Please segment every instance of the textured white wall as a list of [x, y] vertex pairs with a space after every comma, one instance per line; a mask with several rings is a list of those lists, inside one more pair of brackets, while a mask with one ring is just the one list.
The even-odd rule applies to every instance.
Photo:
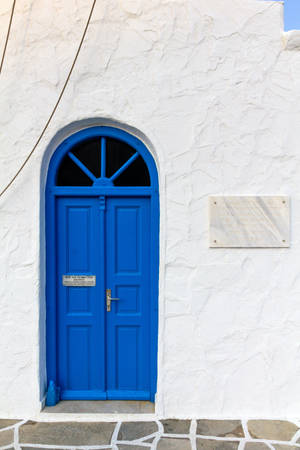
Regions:
[[[98, 0], [84, 44], [69, 84], [53, 119], [30, 162], [15, 183], [0, 200], [0, 416], [22, 417], [36, 414], [39, 410], [45, 381], [44, 214], [43, 196], [47, 165], [56, 143], [73, 129], [78, 129], [88, 123], [115, 123], [126, 129], [131, 128], [148, 142], [157, 162], [160, 177], [161, 211], [160, 325], [157, 413], [165, 417], [293, 417], [298, 415], [300, 400], [300, 129], [300, 52], [285, 50], [282, 34], [282, 6], [279, 2], [248, 0]], [[18, 0], [0, 83], [0, 186], [5, 186], [34, 145], [55, 104], [77, 49], [91, 5], [91, 0]], [[292, 244], [290, 249], [208, 249], [207, 196], [224, 195], [290, 195], [292, 205]], [[3, 46], [12, 1], [2, 0], [0, 7], [0, 52]]]

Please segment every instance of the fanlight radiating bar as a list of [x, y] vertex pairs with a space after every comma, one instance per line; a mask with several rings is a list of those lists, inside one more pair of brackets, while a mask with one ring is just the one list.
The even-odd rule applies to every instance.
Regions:
[[97, 179], [89, 169], [83, 164], [82, 163], [75, 155], [70, 152], [69, 151], [68, 155], [79, 168], [93, 181], [94, 181]]
[[[93, 173], [71, 152], [68, 152], [68, 155], [73, 162], [95, 183], [97, 180], [106, 178], [106, 140], [103, 136], [101, 139], [101, 175], [99, 178], [95, 177]], [[136, 160], [140, 153], [137, 152], [127, 160], [109, 179], [112, 182], [117, 178]]]
[[118, 177], [126, 170], [129, 165], [133, 163], [133, 162], [139, 155], [139, 153], [137, 151], [127, 162], [110, 177], [110, 180], [113, 181]]
[[102, 137], [101, 140], [101, 178], [104, 178], [106, 175], [106, 139]]

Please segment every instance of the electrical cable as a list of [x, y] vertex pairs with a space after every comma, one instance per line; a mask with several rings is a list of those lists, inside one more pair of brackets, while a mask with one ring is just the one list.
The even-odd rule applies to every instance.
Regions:
[[68, 74], [57, 101], [40, 135], [32, 149], [16, 173], [10, 181], [0, 193], [0, 197], [6, 192], [16, 179], [23, 169], [33, 154], [45, 133], [45, 132], [51, 121], [57, 109], [61, 99], [64, 93], [70, 78], [75, 65], [83, 43], [85, 38], [92, 14], [97, 0], [93, 0], [92, 6], [89, 14], [87, 22], [74, 59]]
[[0, 74], [1, 74], [4, 61], [5, 56], [8, 43], [11, 27], [13, 18], [16, 1], [17, 0], [13, 0], [13, 3], [11, 11], [10, 19], [7, 33], [5, 42], [2, 56], [0, 66]]

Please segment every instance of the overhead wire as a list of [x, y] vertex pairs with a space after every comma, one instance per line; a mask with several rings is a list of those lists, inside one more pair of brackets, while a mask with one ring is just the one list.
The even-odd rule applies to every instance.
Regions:
[[93, 12], [95, 5], [97, 0], [93, 0], [92, 6], [83, 33], [73, 61], [70, 69], [59, 96], [49, 117], [45, 125], [44, 126], [42, 131], [32, 149], [13, 177], [5, 187], [0, 193], [0, 198], [7, 191], [14, 182], [21, 172], [26, 165], [33, 154], [44, 135], [46, 130], [48, 127], [57, 109], [61, 99], [65, 91], [70, 78], [77, 60], [88, 29]]
[[14, 12], [16, 1], [17, 0], [13, 0], [13, 2], [10, 17], [7, 33], [3, 51], [0, 66], [0, 74], [1, 74], [4, 62], [4, 60], [8, 43], [9, 38], [10, 34], [11, 28]]

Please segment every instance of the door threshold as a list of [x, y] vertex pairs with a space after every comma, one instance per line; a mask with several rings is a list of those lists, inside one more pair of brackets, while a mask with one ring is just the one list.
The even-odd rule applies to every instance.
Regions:
[[85, 414], [155, 414], [155, 404], [149, 401], [109, 400], [64, 400], [51, 407], [46, 407], [43, 409], [42, 414], [74, 414], [78, 415]]

